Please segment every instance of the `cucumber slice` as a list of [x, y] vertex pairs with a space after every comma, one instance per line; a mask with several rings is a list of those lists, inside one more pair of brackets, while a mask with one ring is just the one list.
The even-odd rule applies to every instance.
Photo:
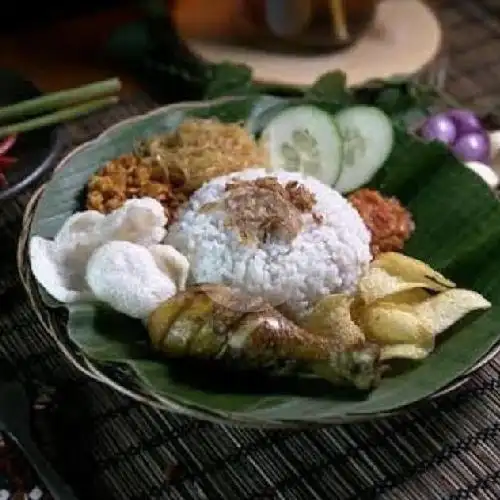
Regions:
[[336, 124], [331, 116], [317, 107], [306, 105], [301, 105], [286, 109], [275, 116], [269, 123], [262, 133], [261, 139], [267, 147], [270, 153], [271, 169], [275, 171], [284, 170], [294, 172], [298, 172], [315, 177], [327, 185], [333, 185], [339, 177], [342, 161], [342, 141]]
[[340, 175], [334, 187], [342, 193], [350, 192], [362, 186], [372, 179], [375, 174], [384, 163], [392, 151], [394, 140], [394, 132], [392, 123], [386, 114], [377, 108], [366, 106], [355, 106], [339, 112], [334, 117], [340, 132], [343, 142], [343, 161]]

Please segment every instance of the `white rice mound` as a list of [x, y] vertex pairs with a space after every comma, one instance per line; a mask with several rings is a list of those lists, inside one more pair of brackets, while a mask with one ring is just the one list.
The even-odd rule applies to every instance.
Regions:
[[[361, 276], [366, 270], [371, 259], [370, 246], [370, 234], [358, 213], [342, 195], [314, 178], [297, 173], [284, 172], [270, 173], [261, 167], [213, 179], [194, 193], [174, 224], [169, 229], [166, 242], [186, 256], [190, 264], [190, 284], [217, 283], [235, 287], [250, 294], [260, 296], [297, 317], [301, 316], [323, 296], [333, 293], [353, 293]], [[256, 245], [245, 244], [236, 230], [225, 225], [226, 213], [222, 210], [199, 212], [203, 205], [224, 199], [226, 184], [236, 179], [251, 180], [267, 176], [275, 177], [283, 185], [290, 181], [297, 181], [315, 195], [316, 201], [313, 211], [324, 218], [320, 224], [314, 221], [311, 213], [301, 214], [303, 226], [296, 238], [291, 242], [272, 240]]]

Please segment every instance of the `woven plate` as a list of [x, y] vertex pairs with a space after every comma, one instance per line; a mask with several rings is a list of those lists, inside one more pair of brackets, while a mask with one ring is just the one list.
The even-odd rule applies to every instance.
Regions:
[[[23, 227], [18, 249], [18, 265], [22, 282], [28, 293], [30, 302], [37, 316], [41, 323], [68, 361], [84, 374], [91, 378], [104, 383], [119, 392], [140, 402], [145, 403], [157, 408], [220, 423], [231, 423], [241, 425], [255, 426], [271, 428], [310, 427], [324, 424], [353, 422], [387, 416], [397, 413], [406, 408], [399, 408], [395, 411], [373, 414], [351, 415], [336, 419], [329, 419], [321, 423], [310, 422], [282, 421], [247, 421], [238, 417], [228, 420], [227, 416], [223, 417], [214, 413], [210, 414], [191, 408], [186, 408], [181, 405], [141, 389], [130, 371], [112, 367], [99, 365], [86, 358], [73, 344], [68, 338], [67, 332], [59, 310], [47, 308], [39, 292], [38, 286], [31, 272], [28, 258], [27, 249], [31, 227], [39, 200], [46, 186], [36, 192], [28, 204], [23, 221]], [[137, 116], [119, 123], [106, 131], [94, 141], [84, 144], [75, 150], [60, 163], [56, 170], [64, 168], [77, 153], [104, 139], [125, 125], [130, 125], [139, 121], [145, 120], [154, 115], [165, 113], [165, 107], [145, 115]], [[470, 378], [471, 374], [485, 364], [500, 351], [500, 344], [496, 344], [478, 363], [448, 386], [430, 397], [434, 398], [454, 390], [463, 384]], [[184, 106], [193, 106], [192, 102], [170, 107], [168, 111], [180, 109]], [[203, 106], [200, 102], [197, 106]]]

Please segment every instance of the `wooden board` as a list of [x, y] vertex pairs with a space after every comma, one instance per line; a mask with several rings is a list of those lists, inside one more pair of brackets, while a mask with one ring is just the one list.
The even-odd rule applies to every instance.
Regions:
[[[231, 61], [248, 64], [254, 68], [256, 79], [260, 81], [301, 86], [308, 86], [320, 75], [329, 70], [340, 69], [347, 73], [350, 84], [358, 84], [371, 78], [385, 78], [397, 74], [405, 75], [417, 73], [434, 60], [440, 50], [442, 36], [439, 23], [432, 10], [420, 0], [383, 0], [379, 7], [373, 28], [355, 45], [343, 51], [324, 55], [303, 55], [289, 54], [285, 55], [256, 49], [244, 48], [228, 42], [210, 41], [202, 40], [198, 37], [190, 39], [190, 45], [193, 50], [212, 62]], [[204, 30], [209, 30], [207, 22]], [[226, 21], [220, 23], [225, 26]]]

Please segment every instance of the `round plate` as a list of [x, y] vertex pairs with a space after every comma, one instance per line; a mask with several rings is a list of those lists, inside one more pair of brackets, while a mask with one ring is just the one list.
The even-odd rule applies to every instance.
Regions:
[[[245, 121], [250, 130], [258, 129], [268, 112], [282, 102], [268, 96], [254, 97], [229, 97], [210, 101], [175, 104], [119, 122], [95, 139], [80, 146], [60, 163], [51, 181], [33, 197], [27, 208], [19, 246], [18, 261], [21, 277], [38, 318], [69, 361], [85, 374], [137, 400], [168, 411], [219, 422], [258, 427], [290, 427], [352, 422], [390, 415], [455, 388], [494, 353], [498, 345], [499, 307], [492, 308], [492, 314], [479, 316], [455, 329], [451, 335], [437, 345], [432, 355], [424, 362], [387, 380], [367, 396], [329, 388], [328, 393], [294, 393], [283, 386], [273, 392], [266, 386], [261, 392], [236, 390], [223, 384], [205, 384], [208, 380], [184, 378], [176, 368], [183, 367], [148, 356], [142, 349], [145, 345], [145, 330], [139, 323], [116, 313], [101, 314], [92, 303], [68, 306], [69, 321], [64, 323], [57, 320], [55, 308], [61, 305], [48, 297], [37, 285], [31, 272], [27, 249], [30, 236], [34, 234], [49, 238], [54, 236], [67, 218], [81, 207], [81, 193], [89, 177], [99, 166], [118, 155], [129, 152], [137, 139], [174, 129], [184, 116], [223, 117], [231, 121]], [[429, 233], [421, 232], [420, 236], [431, 257], [436, 258], [435, 247], [443, 260], [456, 249], [464, 237], [459, 228], [455, 234], [442, 236], [435, 242], [444, 226], [422, 203], [428, 206], [428, 200], [444, 200], [439, 209], [444, 220], [451, 220], [458, 209], [459, 219], [467, 228], [475, 223], [477, 215], [469, 203], [476, 202], [480, 208], [485, 205], [480, 200], [490, 200], [490, 192], [450, 154], [445, 159], [441, 153], [429, 154], [414, 154], [409, 157], [417, 163], [407, 184], [427, 174], [427, 181], [413, 201], [412, 205], [430, 226]], [[497, 268], [483, 267], [481, 258], [475, 269], [490, 287], [494, 287]], [[467, 204], [460, 199], [452, 205], [436, 189], [448, 193], [449, 181], [453, 181], [456, 194], [467, 198]], [[386, 168], [401, 169], [401, 156], [397, 156]], [[422, 143], [419, 147], [425, 152], [440, 146]], [[408, 144], [414, 144], [408, 135], [409, 143], [400, 142], [398, 147], [406, 152]], [[468, 185], [473, 194], [466, 195], [462, 192]], [[189, 374], [185, 370], [184, 375], [199, 375], [195, 370]], [[461, 251], [471, 252], [468, 244]], [[435, 235], [431, 241], [427, 240], [427, 234]], [[500, 286], [493, 291], [500, 294]], [[491, 213], [489, 202], [486, 213]]]
[[[18, 161], [13, 165], [8, 167], [3, 171], [8, 181], [8, 186], [0, 191], [0, 201], [14, 197], [27, 188], [32, 185], [55, 166], [55, 159], [62, 150], [63, 144], [63, 129], [59, 126], [52, 126], [20, 134], [13, 149], [9, 151], [8, 156], [14, 156]], [[10, 70], [0, 69], [0, 107], [4, 106], [39, 96], [41, 92], [30, 82]]]

